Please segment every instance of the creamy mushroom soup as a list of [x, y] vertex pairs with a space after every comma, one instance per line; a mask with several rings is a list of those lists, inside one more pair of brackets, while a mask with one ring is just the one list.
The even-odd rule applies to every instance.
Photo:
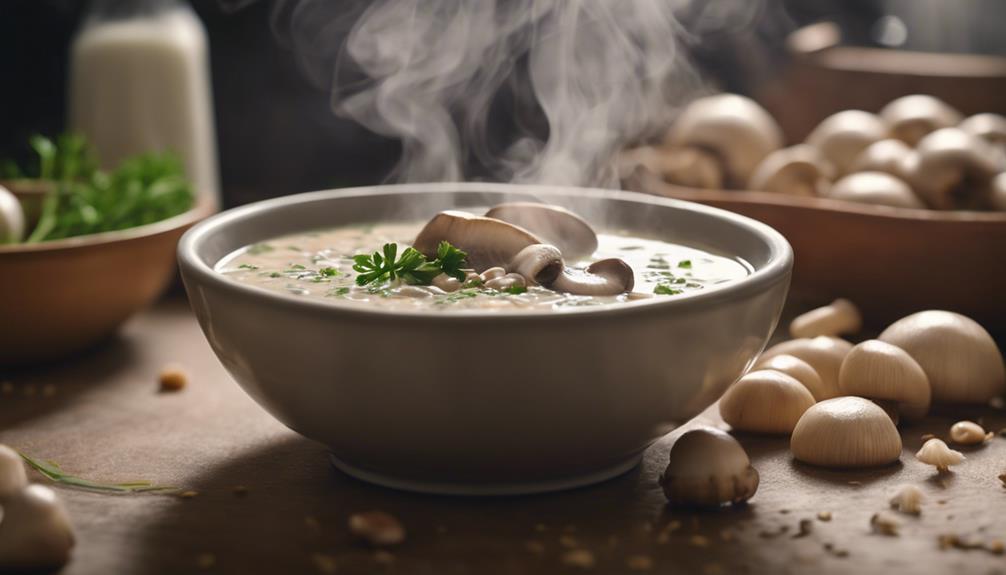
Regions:
[[293, 296], [329, 301], [338, 301], [401, 310], [429, 310], [442, 311], [479, 309], [493, 311], [522, 310], [560, 310], [617, 303], [652, 297], [675, 297], [707, 289], [714, 285], [743, 278], [751, 272], [751, 267], [743, 261], [676, 244], [615, 233], [597, 234], [597, 249], [592, 256], [582, 261], [564, 263], [575, 273], [594, 261], [618, 257], [633, 269], [634, 285], [631, 291], [615, 295], [578, 295], [556, 291], [540, 286], [494, 289], [477, 280], [466, 282], [452, 292], [433, 285], [410, 285], [400, 279], [358, 285], [356, 279], [360, 273], [354, 270], [354, 256], [379, 251], [385, 243], [398, 243], [398, 254], [413, 242], [423, 223], [355, 226], [283, 236], [242, 248], [224, 258], [217, 266], [217, 271], [237, 281]]

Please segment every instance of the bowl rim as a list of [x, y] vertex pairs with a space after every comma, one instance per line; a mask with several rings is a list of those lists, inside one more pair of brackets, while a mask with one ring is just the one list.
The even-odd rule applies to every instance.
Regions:
[[[392, 184], [322, 190], [272, 198], [223, 211], [204, 220], [187, 231], [178, 243], [178, 260], [186, 288], [205, 283], [226, 291], [260, 298], [271, 304], [319, 313], [348, 315], [352, 317], [445, 322], [555, 321], [559, 318], [606, 317], [663, 309], [698, 308], [734, 299], [743, 294], [762, 291], [789, 278], [794, 258], [791, 246], [781, 233], [761, 222], [729, 211], [686, 201], [627, 191], [567, 186], [464, 182], [441, 182], [413, 184]], [[716, 286], [708, 290], [671, 298], [647, 298], [607, 305], [574, 307], [555, 313], [543, 313], [539, 310], [508, 310], [504, 312], [487, 312], [483, 310], [456, 310], [446, 313], [429, 310], [394, 310], [345, 302], [296, 297], [253, 285], [235, 281], [218, 272], [199, 255], [199, 249], [207, 237], [231, 224], [269, 211], [276, 207], [339, 198], [432, 193], [528, 192], [545, 199], [550, 195], [587, 197], [624, 200], [644, 204], [656, 204], [681, 210], [700, 213], [723, 219], [762, 238], [768, 244], [769, 258], [765, 265], [743, 278]]]
[[215, 203], [207, 199], [197, 198], [194, 206], [186, 211], [171, 217], [151, 223], [118, 230], [88, 234], [55, 240], [31, 243], [0, 244], [0, 257], [10, 254], [19, 254], [78, 249], [153, 236], [191, 225], [209, 216], [216, 211]]

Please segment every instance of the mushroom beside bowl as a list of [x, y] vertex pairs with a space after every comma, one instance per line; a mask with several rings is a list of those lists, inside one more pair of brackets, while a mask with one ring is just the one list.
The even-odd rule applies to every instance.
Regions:
[[112, 335], [120, 325], [136, 312], [153, 302], [164, 290], [175, 274], [175, 250], [178, 240], [188, 228], [211, 212], [211, 206], [200, 205], [184, 213], [158, 222], [127, 229], [30, 244], [0, 244], [0, 316], [3, 328], [0, 332], [0, 366], [8, 367], [32, 364], [59, 359], [87, 349]]
[[[452, 494], [515, 494], [563, 489], [605, 480], [631, 469], [652, 442], [715, 401], [755, 361], [776, 325], [788, 290], [793, 253], [783, 237], [763, 223], [713, 208], [640, 194], [602, 190], [473, 183], [443, 183], [322, 191], [265, 201], [224, 212], [192, 228], [179, 243], [179, 264], [192, 307], [214, 352], [233, 377], [265, 409], [295, 431], [327, 445], [337, 468], [364, 480], [401, 489]], [[505, 201], [534, 201], [565, 206], [598, 228], [687, 245], [744, 260], [751, 270], [747, 276], [691, 294], [553, 311], [399, 310], [299, 297], [240, 282], [215, 271], [222, 259], [248, 245], [287, 234], [355, 224], [420, 221], [447, 209], [476, 210]]]

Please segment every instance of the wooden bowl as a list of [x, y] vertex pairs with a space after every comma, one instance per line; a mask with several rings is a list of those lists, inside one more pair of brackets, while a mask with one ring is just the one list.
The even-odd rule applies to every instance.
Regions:
[[792, 291], [823, 303], [837, 297], [849, 298], [862, 308], [867, 323], [880, 329], [904, 315], [926, 309], [947, 309], [968, 315], [998, 335], [1006, 335], [1006, 213], [926, 210], [867, 205], [817, 198], [798, 197], [755, 191], [715, 191], [673, 186], [644, 173], [626, 182], [627, 187], [649, 193], [692, 201], [725, 209], [760, 220], [781, 232], [793, 246], [795, 257]]
[[780, 123], [789, 142], [800, 142], [824, 118], [841, 110], [856, 109], [877, 112], [890, 101], [908, 94], [928, 94], [945, 101], [967, 115], [985, 112], [1006, 113], [1006, 57], [999, 56], [949, 53], [932, 53], [843, 45], [840, 31], [835, 24], [826, 22], [807, 26], [793, 33], [787, 43], [791, 58], [788, 67], [778, 79], [761, 87], [754, 96]]
[[33, 244], [0, 245], [0, 367], [30, 364], [56, 359], [85, 349], [108, 337], [132, 314], [148, 305], [160, 295], [174, 276], [176, 244], [183, 232], [211, 212], [207, 206], [201, 205], [187, 212], [166, 220], [134, 228]]

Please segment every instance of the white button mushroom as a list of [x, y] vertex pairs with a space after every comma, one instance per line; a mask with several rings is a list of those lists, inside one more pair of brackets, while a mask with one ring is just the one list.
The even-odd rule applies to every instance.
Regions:
[[828, 191], [827, 197], [831, 199], [858, 203], [896, 207], [922, 209], [927, 206], [919, 199], [908, 184], [897, 177], [884, 172], [874, 171], [867, 171], [849, 174], [834, 183]]
[[704, 189], [722, 189], [724, 185], [723, 180], [724, 176], [723, 169], [715, 156], [703, 150], [691, 147], [664, 147], [659, 150], [659, 156], [653, 166], [655, 170], [666, 181], [675, 185]]
[[930, 207], [937, 209], [979, 209], [987, 203], [990, 182], [1001, 169], [994, 150], [984, 139], [955, 128], [944, 128], [931, 133], [922, 139], [917, 146], [916, 161], [909, 171], [909, 179], [913, 188], [926, 202]]
[[804, 144], [773, 151], [757, 166], [748, 183], [749, 189], [792, 195], [810, 197], [823, 195], [827, 188], [832, 174], [831, 168], [816, 149]]
[[781, 354], [759, 360], [754, 366], [752, 370], [773, 370], [787, 374], [803, 384], [816, 400], [827, 399], [824, 385], [817, 371], [808, 363], [794, 356], [786, 354]]
[[24, 465], [20, 456], [16, 451], [4, 445], [0, 445], [0, 501], [4, 498], [12, 495], [23, 488], [28, 484], [27, 477]]
[[684, 433], [675, 442], [670, 450], [668, 466], [660, 478], [660, 483], [669, 502], [674, 505], [713, 507], [744, 502], [754, 495], [759, 483], [759, 475], [751, 465], [747, 454], [738, 442], [728, 434], [712, 428], [699, 428]]
[[879, 113], [880, 118], [889, 125], [891, 136], [903, 141], [909, 145], [914, 146], [926, 135], [938, 129], [954, 126], [961, 122], [962, 114], [944, 102], [932, 96], [918, 94], [905, 96], [892, 101], [883, 108]]
[[507, 264], [516, 254], [529, 245], [543, 243], [539, 238], [522, 228], [496, 219], [476, 216], [462, 211], [449, 210], [436, 214], [418, 234], [413, 243], [414, 248], [430, 258], [435, 257], [440, 243], [446, 241], [467, 253], [467, 261], [476, 271]]
[[759, 370], [748, 373], [727, 389], [719, 402], [719, 411], [724, 421], [739, 431], [774, 434], [790, 434], [803, 413], [815, 403], [814, 397], [806, 387], [796, 379], [782, 372], [767, 370]]
[[667, 136], [667, 145], [674, 147], [688, 147], [708, 151], [720, 161], [726, 186], [738, 188], [745, 186], [757, 165], [771, 152], [781, 147], [783, 139], [780, 127], [767, 111], [751, 99], [733, 94], [719, 94], [698, 99], [689, 104], [676, 119]]
[[926, 374], [916, 361], [905, 351], [891, 344], [877, 340], [867, 340], [853, 347], [844, 360], [840, 369], [839, 386], [843, 394], [863, 397], [874, 401], [888, 413], [896, 425], [901, 417], [909, 420], [924, 417], [929, 409], [931, 398], [930, 386]]
[[1001, 353], [989, 333], [976, 322], [962, 315], [947, 311], [931, 310], [913, 314], [895, 322], [880, 334], [879, 339], [903, 349], [916, 360], [928, 377], [934, 402], [967, 403], [986, 403], [1006, 391], [1006, 370]]
[[19, 200], [8, 190], [0, 185], [0, 244], [20, 242], [24, 238], [26, 224], [23, 209]]
[[986, 432], [984, 428], [976, 423], [969, 421], [959, 421], [952, 426], [950, 430], [950, 437], [953, 442], [962, 445], [975, 445], [983, 443], [991, 439], [995, 435], [991, 432]]
[[901, 438], [892, 421], [880, 407], [867, 399], [856, 397], [839, 397], [820, 402], [808, 409], [799, 420], [791, 437], [791, 451], [797, 460], [814, 465], [839, 468], [850, 467], [869, 467], [890, 464], [900, 457], [902, 446]]
[[44, 486], [35, 484], [24, 488], [3, 500], [0, 522], [0, 570], [32, 570], [58, 567], [68, 562], [75, 539], [67, 513], [52, 490]]
[[[993, 113], [982, 113], [968, 117], [958, 125], [960, 129], [971, 134], [982, 138], [991, 144], [999, 153], [1000, 159], [1006, 160], [1006, 116]], [[1002, 167], [1006, 170], [1006, 165]]]
[[841, 395], [838, 382], [841, 364], [847, 353], [852, 349], [852, 344], [842, 339], [825, 336], [819, 336], [811, 339], [801, 338], [782, 342], [765, 351], [759, 358], [759, 362], [766, 361], [775, 356], [784, 354], [794, 356], [809, 364], [819, 375], [822, 383], [821, 396], [815, 395], [818, 400], [832, 398]]
[[830, 116], [820, 123], [807, 137], [806, 143], [817, 149], [825, 160], [829, 162], [836, 170], [836, 175], [842, 175], [848, 172], [857, 156], [870, 145], [887, 137], [887, 127], [876, 115], [860, 110], [846, 110]]
[[923, 444], [921, 448], [916, 454], [916, 458], [921, 462], [926, 464], [935, 466], [940, 474], [948, 471], [950, 466], [961, 464], [966, 459], [963, 454], [955, 450], [950, 449], [945, 442], [937, 438], [931, 438]]
[[853, 162], [850, 168], [850, 172], [883, 172], [894, 176], [907, 182], [909, 172], [908, 168], [911, 164], [914, 151], [903, 142], [895, 139], [884, 139], [871, 144], [860, 153]]
[[844, 298], [835, 299], [830, 305], [820, 307], [797, 316], [791, 323], [789, 329], [791, 336], [795, 338], [811, 338], [819, 336], [835, 336], [853, 334], [862, 329], [862, 316], [855, 304]]

